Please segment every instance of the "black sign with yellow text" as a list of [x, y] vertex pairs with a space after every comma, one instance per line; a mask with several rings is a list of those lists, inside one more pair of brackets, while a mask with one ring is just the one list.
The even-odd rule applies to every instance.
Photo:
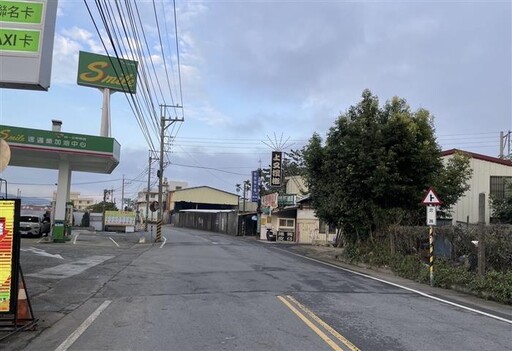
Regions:
[[271, 187], [281, 187], [282, 185], [282, 152], [278, 151], [273, 151], [272, 154], [271, 166], [270, 183]]

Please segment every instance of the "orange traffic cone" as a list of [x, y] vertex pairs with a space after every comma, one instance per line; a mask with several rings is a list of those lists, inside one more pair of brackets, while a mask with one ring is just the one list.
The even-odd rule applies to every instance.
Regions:
[[18, 325], [25, 325], [34, 321], [34, 319], [31, 308], [24, 282], [24, 280], [20, 275], [18, 295], [17, 308], [16, 319]]

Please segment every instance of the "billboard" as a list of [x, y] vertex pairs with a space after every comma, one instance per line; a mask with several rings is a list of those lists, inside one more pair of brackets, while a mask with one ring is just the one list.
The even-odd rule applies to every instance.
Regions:
[[278, 151], [273, 151], [272, 154], [271, 167], [270, 182], [270, 186], [273, 187], [280, 187], [283, 185], [282, 180], [282, 152]]
[[18, 279], [18, 271], [19, 249], [20, 242], [19, 229], [20, 199], [6, 200], [2, 199], [0, 202], [0, 314], [13, 314], [15, 311], [18, 293], [17, 289]]
[[50, 85], [55, 25], [57, 10], [57, 1], [42, 0], [22, 1], [10, 1], [0, 0], [0, 73], [0, 88], [6, 88], [40, 90], [48, 90]]
[[135, 226], [136, 222], [136, 212], [126, 211], [105, 211], [105, 226]]
[[79, 59], [77, 80], [77, 84], [80, 85], [101, 88], [108, 88], [112, 90], [125, 92], [134, 94], [136, 92], [137, 74], [137, 68], [138, 62], [124, 59], [79, 51]]
[[259, 174], [259, 170], [255, 171], [252, 171], [252, 180], [251, 197], [251, 201], [254, 202], [258, 202], [259, 198], [260, 180]]

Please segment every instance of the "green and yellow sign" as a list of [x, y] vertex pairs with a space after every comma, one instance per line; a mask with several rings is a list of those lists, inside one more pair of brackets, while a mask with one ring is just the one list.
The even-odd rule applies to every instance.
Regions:
[[112, 226], [135, 226], [136, 220], [136, 213], [129, 211], [105, 211], [105, 225]]
[[119, 154], [119, 144], [112, 138], [51, 131], [14, 127], [10, 126], [0, 125], [0, 138], [5, 140], [11, 146], [19, 145], [48, 150], [63, 151], [65, 150], [79, 152], [88, 152], [112, 154]]
[[137, 80], [137, 61], [128, 60], [80, 51], [79, 56], [79, 62], [77, 84], [87, 86], [101, 88], [108, 88], [113, 90], [131, 93], [135, 93]]

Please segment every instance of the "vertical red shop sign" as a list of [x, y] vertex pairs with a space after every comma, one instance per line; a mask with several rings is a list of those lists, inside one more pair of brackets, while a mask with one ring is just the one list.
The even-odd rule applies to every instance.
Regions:
[[0, 202], [0, 314], [13, 314], [15, 310], [18, 292], [18, 278], [19, 256], [20, 241], [18, 223], [19, 225], [20, 199], [6, 200], [1, 199]]

